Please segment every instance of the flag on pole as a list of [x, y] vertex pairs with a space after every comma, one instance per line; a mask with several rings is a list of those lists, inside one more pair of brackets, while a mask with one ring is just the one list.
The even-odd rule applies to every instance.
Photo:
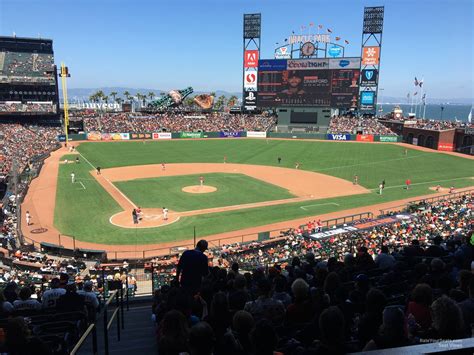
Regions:
[[422, 99], [423, 105], [425, 105], [426, 104], [425, 99], [426, 101], [426, 94], [427, 93], [423, 94]]
[[348, 44], [349, 44], [349, 41], [348, 40], [344, 40], [345, 43]]
[[414, 83], [415, 87], [419, 85], [419, 82], [415, 76]]
[[419, 80], [419, 87], [421, 88], [423, 84], [423, 78], [420, 82]]
[[302, 25], [301, 27], [301, 31], [304, 31], [306, 28], [306, 26]]
[[320, 29], [324, 28], [323, 27], [323, 25], [319, 24], [318, 27]]
[[332, 33], [332, 30], [329, 28], [327, 28], [327, 32]]
[[309, 24], [310, 27], [313, 27], [314, 25], [313, 21], [312, 23], [311, 21]]
[[416, 92], [412, 95], [415, 96], [419, 93], [417, 92]]
[[336, 36], [335, 39], [337, 41], [338, 41], [342, 38]]

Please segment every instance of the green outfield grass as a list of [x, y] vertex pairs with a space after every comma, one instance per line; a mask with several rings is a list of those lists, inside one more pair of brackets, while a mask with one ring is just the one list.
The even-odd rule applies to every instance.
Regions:
[[[146, 208], [158, 208], [165, 206], [171, 210], [180, 212], [185, 211], [252, 203], [273, 200], [286, 199], [296, 197], [285, 189], [242, 174], [212, 173], [213, 174], [189, 175], [140, 179], [125, 181], [120, 181], [113, 183], [137, 205]], [[200, 176], [204, 177], [205, 184], [218, 188], [215, 192], [203, 194], [194, 194], [183, 192], [182, 188], [187, 186], [198, 185]]]
[[[361, 185], [374, 190], [367, 194], [302, 202], [181, 218], [178, 222], [165, 227], [135, 230], [116, 227], [109, 223], [110, 216], [121, 210], [115, 202], [88, 173], [93, 168], [85, 162], [60, 166], [58, 189], [56, 197], [55, 225], [64, 234], [73, 235], [80, 240], [111, 244], [131, 244], [131, 251], [134, 244], [154, 243], [192, 238], [193, 226], [197, 231], [198, 237], [297, 218], [310, 216], [418, 196], [433, 193], [428, 187], [436, 185], [462, 187], [474, 185], [473, 175], [474, 161], [444, 154], [408, 150], [408, 155], [404, 156], [404, 148], [392, 144], [339, 143], [314, 141], [217, 139], [213, 140], [181, 140], [161, 142], [145, 142], [84, 143], [77, 150], [95, 166], [107, 167], [178, 162], [222, 162], [224, 154], [230, 163], [239, 163], [278, 166], [277, 157], [281, 155], [283, 167], [292, 167], [295, 161], [301, 162], [301, 169], [315, 171], [351, 180], [354, 174], [358, 174]], [[375, 193], [377, 186], [384, 178], [387, 186], [382, 196]], [[84, 185], [85, 189], [79, 184], [70, 184], [70, 171], [76, 172], [77, 181]], [[412, 180], [412, 189], [407, 191], [402, 188], [407, 177]]]

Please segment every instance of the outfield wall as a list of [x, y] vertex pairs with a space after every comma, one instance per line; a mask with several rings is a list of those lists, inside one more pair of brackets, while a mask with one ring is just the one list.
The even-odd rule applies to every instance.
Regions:
[[[236, 138], [269, 138], [292, 139], [312, 139], [319, 140], [342, 141], [377, 142], [402, 142], [402, 136], [365, 135], [361, 134], [337, 134], [305, 133], [302, 132], [296, 133], [262, 132], [250, 131], [238, 131], [234, 132], [223, 131], [219, 132], [155, 132], [133, 133], [108, 133], [92, 132], [85, 134], [69, 134], [69, 141], [82, 141], [86, 140], [93, 141], [116, 141], [143, 140], [147, 139], [154, 140], [185, 139], [202, 139], [225, 138], [229, 139]], [[58, 135], [58, 141], [65, 142], [65, 135]]]

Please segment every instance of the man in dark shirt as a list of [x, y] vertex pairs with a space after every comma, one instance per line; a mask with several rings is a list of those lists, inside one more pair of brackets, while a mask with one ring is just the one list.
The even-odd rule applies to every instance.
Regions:
[[58, 298], [56, 302], [56, 309], [59, 311], [84, 311], [85, 307], [85, 301], [84, 296], [78, 294], [77, 291], [76, 284], [73, 282], [69, 282], [66, 287], [66, 293]]
[[208, 247], [208, 243], [204, 240], [200, 240], [196, 245], [196, 249], [185, 251], [180, 258], [177, 268], [177, 279], [179, 280], [182, 287], [188, 290], [193, 294], [197, 293], [201, 285], [202, 277], [206, 276], [209, 272], [208, 263], [208, 259], [204, 252]]

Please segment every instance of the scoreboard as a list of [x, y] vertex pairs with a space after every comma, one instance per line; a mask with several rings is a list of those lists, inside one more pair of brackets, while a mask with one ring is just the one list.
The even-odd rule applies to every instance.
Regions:
[[260, 60], [258, 74], [257, 105], [262, 108], [283, 106], [296, 107], [323, 107], [346, 108], [357, 107], [358, 100], [360, 69], [360, 58], [338, 58], [336, 59], [308, 59], [286, 60]]

